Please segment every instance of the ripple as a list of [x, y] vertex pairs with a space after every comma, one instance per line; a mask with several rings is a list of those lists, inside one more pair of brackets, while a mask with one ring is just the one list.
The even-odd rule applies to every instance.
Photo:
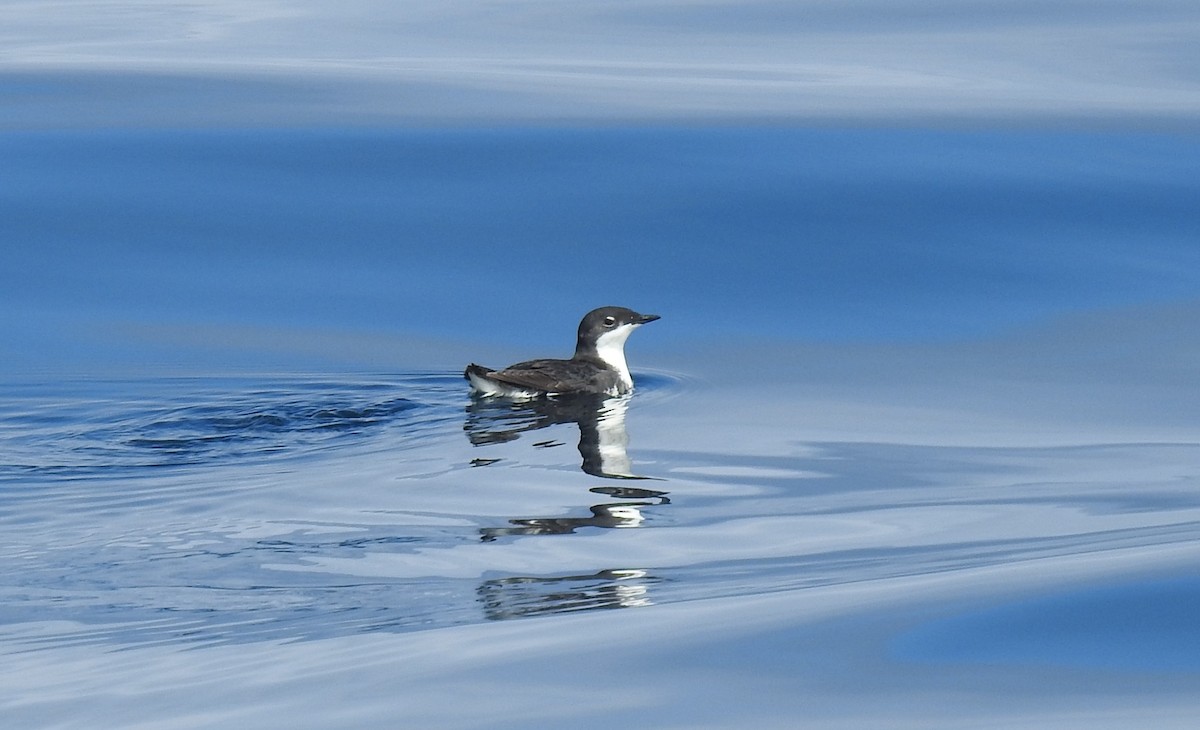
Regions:
[[701, 382], [698, 378], [680, 372], [657, 369], [633, 372], [633, 376], [636, 386], [635, 394], [640, 403], [668, 401], [689, 391], [694, 391]]
[[[775, 455], [753, 454], [755, 441], [729, 430], [722, 450], [694, 447], [684, 436], [652, 452], [629, 445], [634, 461], [651, 459], [662, 482], [621, 482], [579, 467], [589, 457], [568, 445], [584, 432], [573, 417], [515, 439], [478, 437], [523, 429], [535, 412], [496, 402], [475, 402], [457, 372], [345, 378], [222, 378], [92, 382], [0, 390], [0, 625], [32, 625], [28, 647], [169, 645], [186, 646], [309, 639], [446, 626], [901, 579], [1034, 560], [1060, 560], [1104, 551], [1195, 542], [1200, 526], [1196, 445], [1135, 444], [1063, 448], [977, 448], [838, 442], [800, 445]], [[638, 434], [652, 429], [666, 402], [700, 386], [683, 374], [642, 375], [627, 418]], [[734, 396], [719, 409], [756, 416], [759, 403]], [[470, 429], [474, 416], [489, 428]]]
[[165, 379], [148, 383], [128, 381], [81, 383], [31, 394], [27, 391], [0, 397], [0, 413], [6, 425], [0, 430], [0, 451], [6, 455], [0, 466], [0, 481], [83, 479], [136, 473], [140, 469], [224, 464], [236, 461], [297, 455], [363, 438], [388, 428], [419, 427], [424, 420], [450, 417], [450, 412], [438, 412], [438, 392], [451, 388], [444, 376], [422, 375], [380, 382], [341, 382], [279, 379], [270, 382], [214, 379]]

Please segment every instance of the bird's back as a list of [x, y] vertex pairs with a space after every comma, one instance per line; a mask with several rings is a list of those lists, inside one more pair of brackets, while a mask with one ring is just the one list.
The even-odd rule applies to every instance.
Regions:
[[[626, 391], [618, 374], [609, 368], [589, 360], [572, 358], [568, 360], [554, 359], [539, 359], [517, 363], [500, 371], [475, 372], [491, 381], [517, 388], [545, 393], [563, 393], [582, 392], [616, 394]], [[468, 378], [471, 371], [468, 367]]]

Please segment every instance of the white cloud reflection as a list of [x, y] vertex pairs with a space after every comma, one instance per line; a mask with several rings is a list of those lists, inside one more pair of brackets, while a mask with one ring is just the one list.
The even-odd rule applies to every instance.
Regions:
[[[62, 93], [51, 81], [84, 72], [83, 85], [97, 83], [98, 114], [137, 115], [138, 109], [108, 99], [100, 82], [119, 78], [143, 100], [146, 75], [186, 78], [221, 78], [266, 85], [248, 99], [221, 100], [198, 88], [188, 109], [202, 121], [224, 115], [329, 115], [333, 105], [342, 120], [496, 118], [571, 119], [706, 117], [864, 118], [1190, 118], [1200, 110], [1200, 4], [1186, 0], [1030, 2], [1026, 0], [802, 1], [657, 0], [568, 3], [555, 0], [479, 0], [451, 3], [420, 0], [400, 3], [348, 0], [341, 2], [77, 2], [11, 2], [0, 5], [0, 94], [15, 102], [15, 121], [35, 123], [33, 107]], [[230, 109], [204, 109], [206, 99]]]

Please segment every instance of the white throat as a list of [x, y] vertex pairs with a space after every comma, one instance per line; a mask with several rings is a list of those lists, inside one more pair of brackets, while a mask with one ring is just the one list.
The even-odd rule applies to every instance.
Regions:
[[631, 324], [624, 324], [611, 331], [603, 334], [596, 340], [596, 355], [609, 366], [617, 371], [626, 388], [632, 388], [632, 379], [627, 364], [624, 352], [624, 345], [630, 334], [639, 325]]

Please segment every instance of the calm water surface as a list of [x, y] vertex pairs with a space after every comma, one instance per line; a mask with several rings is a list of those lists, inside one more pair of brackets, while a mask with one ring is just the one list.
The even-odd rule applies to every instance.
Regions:
[[[525, 725], [703, 727], [990, 727], [1190, 727], [1200, 710], [1200, 622], [1195, 618], [1200, 530], [1200, 401], [1195, 392], [1199, 143], [1188, 135], [699, 129], [11, 134], [0, 138], [5, 358], [0, 395], [0, 706], [7, 727], [512, 727]], [[459, 372], [469, 359], [497, 366], [524, 356], [567, 354], [579, 315], [606, 302], [663, 314], [628, 344], [638, 389], [630, 398], [519, 403], [471, 400]]]

